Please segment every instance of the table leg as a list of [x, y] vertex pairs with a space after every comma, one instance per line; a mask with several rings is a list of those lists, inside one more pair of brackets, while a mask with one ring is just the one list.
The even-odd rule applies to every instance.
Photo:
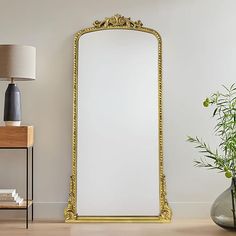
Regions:
[[33, 212], [34, 213], [33, 209], [34, 205], [33, 198], [33, 171], [34, 165], [33, 167], [33, 162], [34, 156], [33, 158], [34, 152], [34, 148], [32, 145], [32, 222], [34, 218]]
[[27, 146], [26, 153], [26, 227], [28, 230], [28, 160], [29, 150]]

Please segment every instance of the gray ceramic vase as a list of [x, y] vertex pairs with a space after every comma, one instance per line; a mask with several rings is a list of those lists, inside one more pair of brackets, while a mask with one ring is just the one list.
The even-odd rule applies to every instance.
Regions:
[[222, 193], [215, 201], [212, 206], [211, 211], [211, 217], [214, 222], [221, 227], [227, 229], [236, 231], [236, 177], [232, 178], [231, 186]]

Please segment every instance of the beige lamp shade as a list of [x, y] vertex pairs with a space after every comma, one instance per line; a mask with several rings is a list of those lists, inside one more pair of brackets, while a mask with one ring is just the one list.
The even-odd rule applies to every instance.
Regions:
[[34, 80], [35, 78], [36, 64], [36, 48], [31, 46], [15, 45], [0, 45], [0, 80], [8, 80], [12, 78], [15, 80]]

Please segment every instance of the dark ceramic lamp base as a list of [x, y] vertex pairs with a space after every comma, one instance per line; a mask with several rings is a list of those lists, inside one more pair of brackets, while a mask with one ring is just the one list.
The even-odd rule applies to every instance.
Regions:
[[4, 117], [5, 125], [8, 126], [20, 126], [21, 120], [21, 105], [20, 92], [18, 88], [15, 83], [10, 83], [5, 93], [5, 98], [4, 113]]

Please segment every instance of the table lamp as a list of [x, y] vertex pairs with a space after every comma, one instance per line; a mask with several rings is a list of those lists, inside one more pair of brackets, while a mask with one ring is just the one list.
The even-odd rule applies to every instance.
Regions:
[[15, 83], [16, 80], [22, 81], [33, 80], [35, 79], [36, 57], [36, 48], [31, 46], [15, 45], [0, 45], [0, 80], [6, 81], [10, 81], [7, 89], [5, 93], [4, 114], [4, 120], [6, 126], [20, 126], [21, 120], [21, 107], [20, 92], [18, 88]]

